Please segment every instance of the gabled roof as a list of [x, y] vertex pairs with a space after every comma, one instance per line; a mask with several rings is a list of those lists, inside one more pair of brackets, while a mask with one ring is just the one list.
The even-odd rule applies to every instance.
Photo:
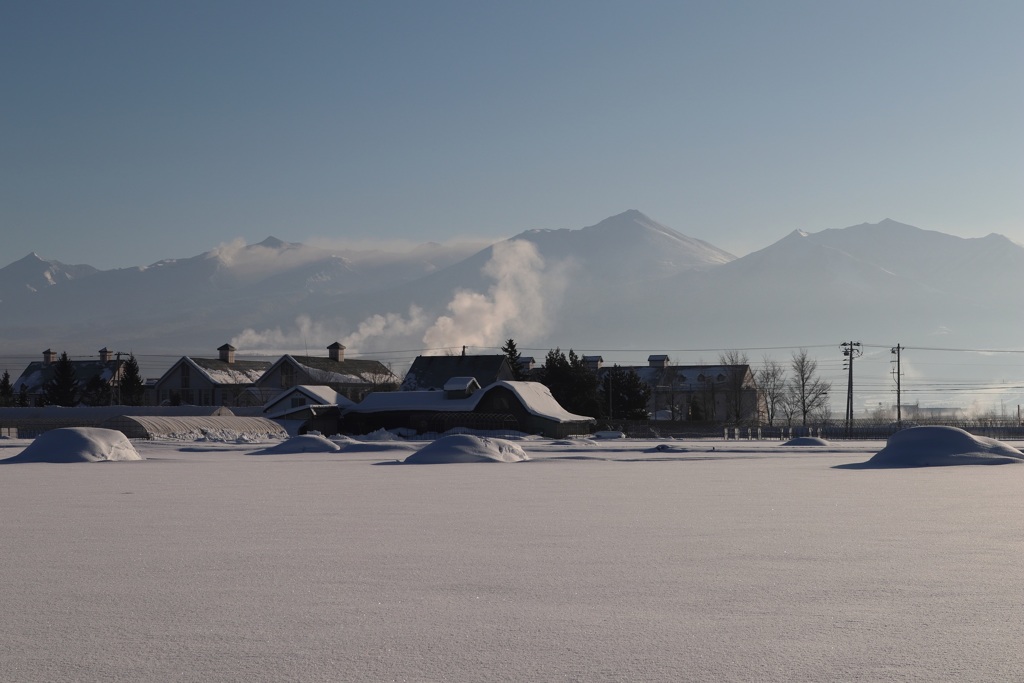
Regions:
[[474, 377], [482, 387], [500, 380], [511, 380], [514, 375], [505, 355], [457, 355], [455, 356], [420, 356], [415, 359], [400, 387], [402, 391], [442, 390], [448, 380], [454, 377]]
[[464, 398], [446, 398], [444, 392], [431, 390], [419, 391], [375, 392], [368, 395], [361, 402], [343, 410], [343, 414], [420, 411], [432, 412], [471, 412], [490, 391], [497, 387], [503, 387], [513, 392], [528, 412], [533, 415], [561, 423], [582, 421], [593, 422], [594, 418], [570, 413], [557, 402], [545, 385], [535, 382], [511, 381], [497, 381]]
[[297, 394], [303, 396], [307, 401], [306, 405], [335, 405], [346, 407], [354, 404], [351, 400], [327, 386], [315, 385], [297, 385], [281, 391], [263, 406], [263, 412], [272, 416], [280, 411], [292, 411], [291, 405], [284, 405], [290, 403], [290, 399]]
[[443, 390], [447, 392], [467, 392], [480, 389], [480, 386], [475, 377], [452, 377], [444, 385]]
[[172, 370], [178, 366], [182, 361], [187, 362], [215, 385], [247, 385], [255, 383], [271, 365], [269, 361], [246, 361], [242, 360], [231, 363], [218, 359], [200, 358], [192, 358], [186, 356], [173, 366]]
[[[95, 377], [106, 383], [110, 383], [114, 379], [119, 362], [122, 366], [126, 361], [119, 361], [115, 360], [104, 362], [97, 360], [71, 360], [75, 373], [76, 381], [79, 387], [84, 387]], [[22, 385], [26, 385], [28, 393], [33, 394], [42, 392], [44, 386], [53, 378], [57, 362], [45, 363], [41, 361], [35, 361], [30, 363], [18, 378], [12, 381], [12, 387], [15, 393], [19, 392]]]
[[326, 357], [314, 356], [294, 356], [290, 354], [286, 354], [270, 365], [266, 374], [268, 375], [281, 365], [287, 363], [302, 369], [315, 381], [322, 384], [369, 384], [378, 383], [381, 377], [393, 375], [384, 364], [376, 360], [356, 359], [348, 359], [336, 361]]

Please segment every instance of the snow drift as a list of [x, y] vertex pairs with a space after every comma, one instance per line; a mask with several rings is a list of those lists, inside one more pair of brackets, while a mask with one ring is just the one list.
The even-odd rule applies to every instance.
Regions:
[[252, 452], [257, 455], [270, 454], [320, 453], [339, 452], [341, 447], [329, 439], [320, 435], [307, 434], [290, 438], [276, 445]]
[[56, 428], [42, 434], [19, 454], [0, 463], [66, 463], [144, 460], [126, 436], [119, 431], [93, 427]]
[[530, 459], [523, 449], [516, 444], [503, 440], [464, 434], [458, 434], [439, 438], [408, 457], [403, 462], [407, 464], [436, 464], [478, 462], [517, 462]]
[[868, 461], [858, 466], [868, 468], [926, 467], [933, 466], [1010, 464], [1024, 462], [1024, 453], [996, 439], [976, 436], [958, 428], [946, 426], [924, 426], [910, 428], [897, 432], [888, 439], [886, 446]]
[[811, 446], [829, 446], [830, 444], [827, 440], [817, 437], [796, 437], [780, 445], [787, 447], [796, 446], [804, 447]]

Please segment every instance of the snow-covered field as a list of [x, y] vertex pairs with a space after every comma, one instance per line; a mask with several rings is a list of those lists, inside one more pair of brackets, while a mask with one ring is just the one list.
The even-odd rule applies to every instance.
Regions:
[[[426, 443], [339, 441], [339, 452], [259, 452], [276, 444], [132, 442], [145, 461], [59, 464], [29, 463], [0, 466], [0, 572], [2, 576], [0, 678], [5, 681], [625, 681], [1008, 681], [1024, 676], [1021, 616], [1024, 612], [1024, 467], [1014, 465], [875, 469], [838, 468], [870, 459], [884, 444], [877, 441], [810, 447], [767, 442], [519, 441], [529, 461], [392, 466]], [[18, 455], [30, 441], [0, 440], [0, 459]]]

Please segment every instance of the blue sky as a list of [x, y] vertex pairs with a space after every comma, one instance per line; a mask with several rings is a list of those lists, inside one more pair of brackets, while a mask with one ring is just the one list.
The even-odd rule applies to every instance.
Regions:
[[581, 228], [633, 207], [678, 230], [741, 255], [776, 241], [795, 228], [811, 231], [890, 219], [968, 237], [998, 232], [1024, 243], [1024, 41], [1024, 3], [1013, 1], [661, 2], [648, 1], [396, 2], [135, 1], [47, 2], [11, 0], [0, 5], [0, 266], [35, 251], [48, 258], [109, 268], [193, 255], [240, 236], [253, 243], [273, 234], [284, 240], [505, 238], [531, 228]]

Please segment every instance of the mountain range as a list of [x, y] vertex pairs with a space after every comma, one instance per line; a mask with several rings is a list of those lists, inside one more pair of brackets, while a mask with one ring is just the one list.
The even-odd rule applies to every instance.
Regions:
[[630, 210], [583, 229], [531, 230], [473, 252], [428, 243], [403, 254], [352, 251], [340, 253], [270, 238], [258, 244], [229, 244], [191, 258], [161, 261], [148, 266], [107, 270], [46, 260], [33, 253], [0, 269], [0, 341], [6, 354], [36, 354], [46, 348], [87, 356], [102, 347], [144, 354], [213, 354], [219, 345], [230, 341], [243, 353], [322, 348], [339, 339], [355, 354], [417, 351], [499, 346], [511, 336], [524, 349], [573, 348], [579, 351], [796, 347], [861, 339], [877, 342], [986, 348], [1015, 346], [1019, 325], [1008, 305], [1024, 283], [1024, 248], [1003, 237], [961, 238], [888, 220], [811, 233], [795, 231], [765, 248], [739, 258]]

